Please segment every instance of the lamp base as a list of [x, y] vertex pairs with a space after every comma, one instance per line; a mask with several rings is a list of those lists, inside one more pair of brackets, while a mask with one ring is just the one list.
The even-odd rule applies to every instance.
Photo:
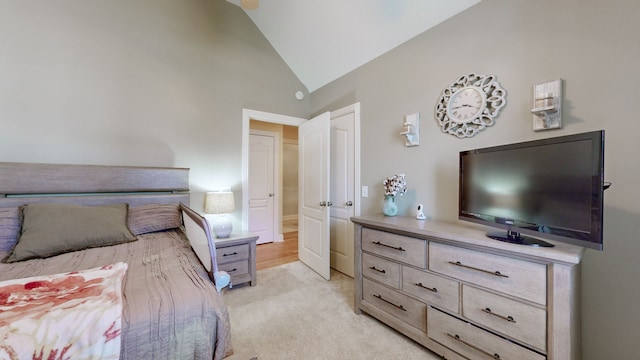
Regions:
[[213, 231], [217, 238], [225, 238], [229, 237], [232, 231], [232, 224], [226, 215], [221, 215], [216, 218], [213, 223], [212, 226]]

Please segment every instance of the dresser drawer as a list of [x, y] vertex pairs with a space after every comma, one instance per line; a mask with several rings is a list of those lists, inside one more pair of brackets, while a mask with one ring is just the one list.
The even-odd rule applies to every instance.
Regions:
[[416, 269], [404, 266], [403, 268], [402, 285], [402, 290], [427, 302], [457, 313], [459, 310], [459, 283], [450, 279], [446, 279], [440, 276]]
[[362, 249], [366, 251], [422, 268], [426, 268], [427, 241], [423, 240], [366, 228], [362, 230]]
[[231, 276], [232, 280], [241, 276], [249, 274], [249, 260], [241, 260], [224, 264], [219, 264], [218, 267], [220, 271], [225, 271]]
[[395, 288], [400, 289], [400, 264], [365, 253], [363, 256], [363, 265], [362, 272], [363, 276], [373, 279]]
[[242, 244], [238, 245], [218, 248], [216, 250], [216, 257], [218, 264], [227, 263], [249, 258], [249, 244]]
[[547, 270], [546, 265], [529, 262], [501, 256], [446, 245], [430, 241], [429, 250], [429, 266], [430, 270], [521, 298], [540, 304], [545, 305], [547, 296], [546, 290]]
[[542, 309], [475, 288], [467, 285], [463, 285], [462, 297], [463, 301], [462, 310], [463, 316], [496, 331], [530, 345], [542, 351], [546, 351], [546, 311]]
[[365, 278], [363, 281], [363, 301], [368, 303], [382, 310], [424, 332], [426, 331], [426, 305], [416, 300], [410, 298], [393, 290], [369, 280]]
[[546, 357], [479, 328], [433, 308], [429, 307], [427, 319], [428, 319], [427, 332], [429, 337], [456, 352], [470, 359], [507, 359], [530, 360], [542, 360]]

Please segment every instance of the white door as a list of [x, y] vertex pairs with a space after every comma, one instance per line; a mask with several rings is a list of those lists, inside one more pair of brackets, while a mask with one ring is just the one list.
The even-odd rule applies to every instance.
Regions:
[[298, 130], [299, 148], [299, 224], [298, 255], [300, 260], [326, 279], [330, 279], [330, 244], [329, 211], [331, 203], [329, 198], [330, 192], [330, 113], [326, 112], [300, 125]]
[[274, 173], [276, 138], [274, 135], [267, 132], [252, 130], [250, 135], [249, 146], [249, 231], [260, 236], [257, 243], [262, 243], [273, 242], [275, 239], [275, 221], [274, 190], [275, 184], [274, 177]]
[[330, 197], [333, 203], [330, 209], [331, 267], [349, 276], [354, 277], [354, 228], [350, 218], [355, 215], [355, 203], [357, 199], [355, 195], [356, 173], [355, 169], [356, 149], [356, 123], [355, 119], [359, 114], [359, 106], [356, 104], [331, 112], [331, 120], [330, 124], [331, 134], [331, 149], [330, 164], [331, 180], [330, 187], [331, 193]]

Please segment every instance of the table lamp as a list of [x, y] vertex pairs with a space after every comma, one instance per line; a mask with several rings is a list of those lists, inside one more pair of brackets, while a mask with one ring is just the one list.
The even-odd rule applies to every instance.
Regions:
[[217, 238], [228, 238], [232, 231], [232, 223], [226, 215], [235, 212], [235, 205], [233, 192], [229, 191], [219, 191], [215, 192], [207, 192], [205, 198], [204, 211], [208, 214], [219, 214], [213, 221], [212, 226], [213, 231]]

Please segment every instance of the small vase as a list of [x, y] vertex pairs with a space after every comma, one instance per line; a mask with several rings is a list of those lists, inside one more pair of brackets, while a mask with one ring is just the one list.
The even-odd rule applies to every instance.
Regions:
[[383, 214], [386, 216], [396, 216], [398, 212], [398, 208], [396, 204], [395, 203], [395, 197], [391, 195], [385, 195], [384, 203], [383, 208]]

